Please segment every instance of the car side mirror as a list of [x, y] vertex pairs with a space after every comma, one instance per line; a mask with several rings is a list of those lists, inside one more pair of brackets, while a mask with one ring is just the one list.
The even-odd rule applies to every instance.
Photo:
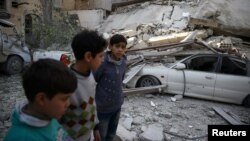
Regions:
[[185, 69], [186, 67], [187, 66], [183, 63], [177, 63], [175, 67], [174, 68], [174, 69], [181, 70]]

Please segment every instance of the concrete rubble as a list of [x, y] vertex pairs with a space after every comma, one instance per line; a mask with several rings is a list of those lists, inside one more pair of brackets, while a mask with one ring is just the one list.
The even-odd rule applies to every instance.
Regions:
[[149, 125], [146, 130], [142, 133], [140, 138], [142, 139], [140, 140], [149, 141], [164, 141], [163, 129], [162, 125], [158, 124], [151, 124], [153, 125]]
[[[146, 95], [142, 95], [140, 96], [135, 96], [127, 97], [126, 101], [123, 106], [117, 134], [123, 141], [129, 140], [131, 141], [136, 140], [155, 141], [176, 140], [174, 141], [188, 140], [188, 139], [192, 140], [196, 138], [202, 141], [207, 140], [206, 135], [206, 130], [204, 133], [204, 128], [208, 129], [206, 126], [207, 122], [215, 123], [217, 120], [217, 124], [222, 124], [224, 123], [217, 118], [219, 117], [213, 110], [212, 112], [212, 107], [214, 103], [210, 105], [203, 100], [203, 106], [197, 106], [195, 100], [192, 99], [192, 104], [190, 104], [191, 100], [189, 102], [185, 101], [188, 99], [183, 99], [180, 101], [172, 101], [168, 102], [165, 98], [159, 95], [156, 95], [153, 97]], [[153, 101], [157, 101], [156, 106], [152, 106], [151, 103]], [[249, 121], [245, 117], [245, 122]], [[200, 109], [202, 111], [196, 111]], [[166, 97], [167, 99], [170, 97]]]
[[[118, 8], [108, 16], [98, 28], [99, 31], [107, 35], [111, 36], [116, 33], [122, 34], [128, 38], [128, 49], [143, 49], [152, 46], [157, 46], [172, 43], [177, 43], [184, 39], [189, 34], [195, 30], [193, 29], [199, 29], [195, 38], [200, 38], [204, 40], [213, 47], [222, 48], [226, 46], [230, 52], [237, 52], [245, 55], [246, 56], [250, 56], [248, 49], [243, 52], [240, 48], [242, 44], [241, 38], [234, 37], [234, 35], [248, 38], [250, 33], [249, 18], [246, 11], [250, 11], [247, 7], [250, 5], [249, 1], [245, 0], [241, 0], [241, 4], [238, 2], [223, 0], [219, 2], [215, 0], [210, 1], [206, 0], [189, 0], [185, 1], [181, 0], [158, 0], [154, 1], [150, 1], [142, 3], [139, 3]], [[211, 42], [212, 37], [217, 43]], [[236, 11], [237, 7], [242, 7]], [[221, 33], [225, 33], [224, 37]], [[241, 32], [235, 32], [236, 30]], [[231, 32], [233, 34], [227, 34]], [[219, 39], [221, 43], [218, 43]], [[229, 40], [235, 40], [230, 42]], [[237, 41], [237, 47], [235, 45]]]

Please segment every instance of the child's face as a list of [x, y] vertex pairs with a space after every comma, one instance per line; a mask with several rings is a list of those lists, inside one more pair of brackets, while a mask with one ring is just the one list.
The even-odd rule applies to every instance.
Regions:
[[125, 54], [126, 50], [126, 43], [122, 42], [117, 43], [112, 45], [110, 45], [110, 51], [111, 49], [113, 59], [117, 60], [121, 59], [124, 54]]
[[103, 62], [104, 60], [104, 51], [101, 52], [97, 54], [96, 55], [94, 59], [93, 57], [90, 63], [91, 69], [91, 70], [95, 70], [94, 71], [98, 69]]
[[68, 108], [70, 104], [69, 99], [69, 97], [73, 94], [71, 93], [66, 94], [64, 93], [58, 93], [51, 99], [47, 98], [47, 97], [44, 99], [43, 106], [42, 105], [43, 109], [44, 114], [45, 114], [51, 118], [57, 118], [57, 119], [61, 118]]

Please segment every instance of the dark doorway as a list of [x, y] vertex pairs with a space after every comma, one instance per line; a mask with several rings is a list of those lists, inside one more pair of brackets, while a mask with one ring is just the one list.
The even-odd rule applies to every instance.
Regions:
[[32, 14], [27, 14], [25, 17], [25, 40], [28, 44], [33, 45], [38, 45], [40, 44], [40, 40], [39, 35], [33, 32], [34, 30], [35, 24], [39, 22], [40, 21], [40, 17], [38, 15]]

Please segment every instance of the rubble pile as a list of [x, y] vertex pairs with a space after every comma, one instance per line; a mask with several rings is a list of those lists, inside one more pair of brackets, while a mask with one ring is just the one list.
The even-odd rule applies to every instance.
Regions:
[[[197, 100], [191, 99], [183, 99], [180, 95], [172, 97], [173, 96], [167, 96], [147, 94], [145, 95], [139, 95], [127, 97], [123, 106], [121, 116], [118, 127], [117, 134], [123, 141], [134, 141], [138, 140], [149, 141], [171, 141], [194, 140], [198, 140], [203, 141], [207, 140], [207, 125], [214, 124], [228, 124], [222, 118], [213, 111], [211, 106], [219, 106], [227, 109], [233, 105], [229, 105], [218, 103], [209, 104], [209, 101], [202, 101], [200, 104]], [[243, 113], [240, 117], [244, 123], [248, 123], [247, 112]], [[235, 113], [242, 110], [230, 110]], [[241, 118], [245, 116], [243, 116], [245, 114], [246, 118]]]
[[[188, 20], [187, 18], [190, 14], [189, 13], [194, 11], [196, 9], [193, 7], [191, 7], [184, 3], [181, 5], [172, 6], [164, 5], [160, 5], [150, 4], [148, 1], [147, 4], [142, 4], [131, 11], [117, 14], [110, 15], [104, 22], [99, 29], [99, 31], [104, 32], [112, 32], [112, 30], [116, 30], [116, 31], [124, 29], [131, 29], [136, 30], [139, 25], [142, 24], [149, 24], [153, 25], [154, 24], [163, 29], [172, 30], [184, 29], [186, 25]], [[169, 29], [172, 27], [173, 25], [173, 29]]]
[[[155, 1], [150, 1], [117, 8], [103, 23], [98, 30], [109, 37], [116, 33], [123, 34], [128, 40], [128, 49], [143, 49], [154, 46], [159, 46], [172, 43], [179, 43], [190, 34], [198, 29], [198, 33], [193, 37], [191, 39], [199, 38], [207, 42], [209, 46], [215, 48], [219, 51], [226, 53], [238, 53], [244, 56], [250, 56], [249, 49], [242, 49], [242, 44], [243, 40], [234, 35], [240, 35], [248, 38], [249, 30], [245, 29], [250, 28], [249, 24], [250, 22], [248, 16], [241, 11], [247, 11], [245, 5], [250, 6], [249, 0], [241, 0], [242, 4], [237, 4], [233, 1], [227, 0], [222, 0], [219, 2], [214, 0], [210, 1], [206, 0], [157, 0]], [[228, 34], [231, 27], [232, 31], [241, 30], [246, 33], [240, 32], [232, 32], [236, 34]], [[234, 10], [238, 7], [244, 5], [241, 10]], [[220, 34], [218, 37], [218, 33], [226, 33], [224, 34]]]

